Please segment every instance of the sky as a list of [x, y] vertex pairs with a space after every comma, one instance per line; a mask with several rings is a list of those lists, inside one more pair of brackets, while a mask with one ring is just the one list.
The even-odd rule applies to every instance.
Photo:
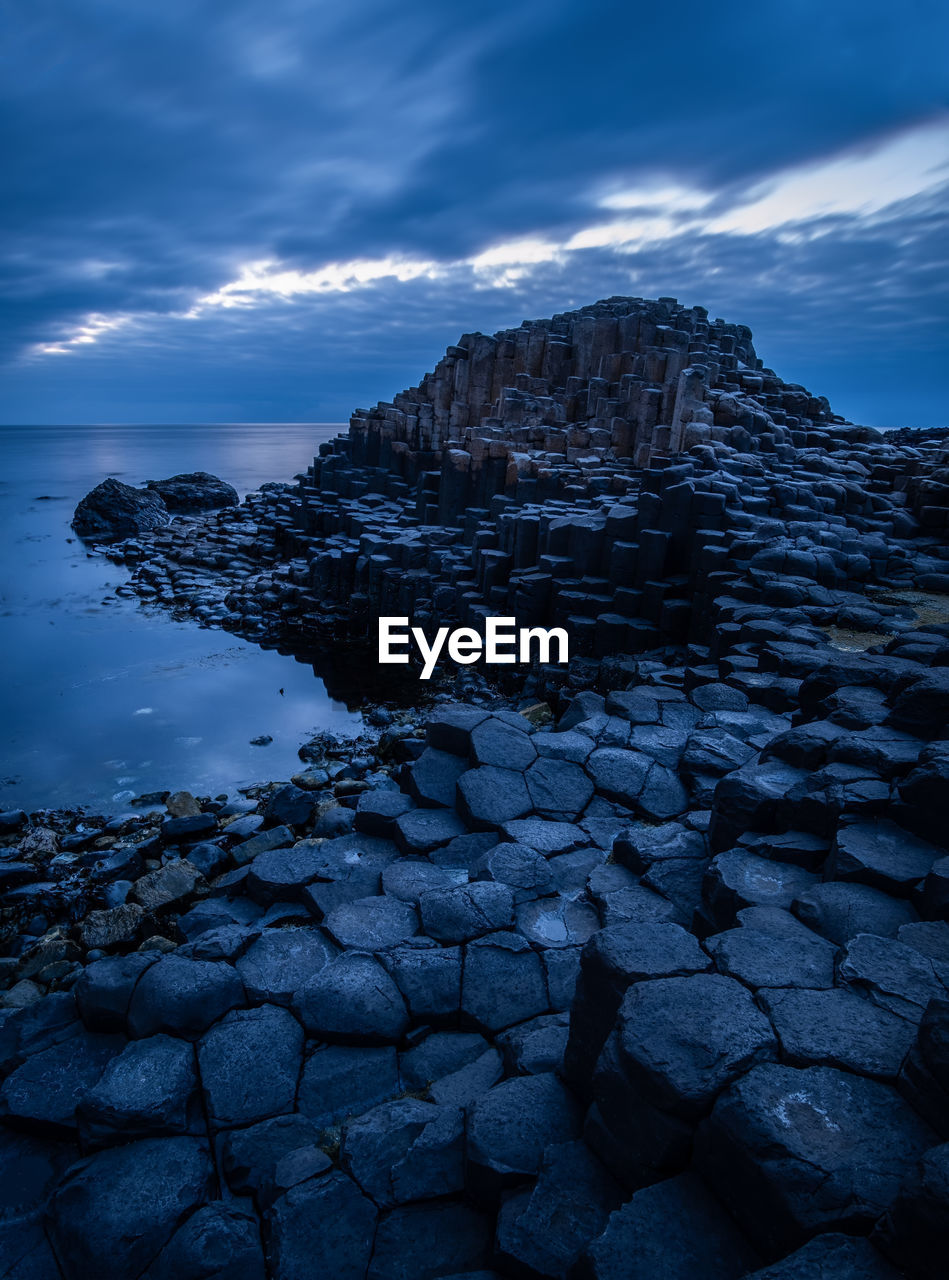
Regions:
[[464, 331], [493, 331], [619, 294], [674, 297], [751, 328], [765, 365], [829, 398], [836, 412], [868, 425], [945, 425], [949, 298], [949, 7], [941, 0], [807, 0], [647, 3], [636, 0], [484, 0], [464, 6], [437, 0], [322, 0], [8, 0], [0, 17], [0, 422], [338, 421], [414, 383]]

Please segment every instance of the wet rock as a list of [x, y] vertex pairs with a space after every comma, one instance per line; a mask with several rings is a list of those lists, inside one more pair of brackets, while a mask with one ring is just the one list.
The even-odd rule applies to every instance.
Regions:
[[137, 489], [113, 478], [108, 478], [93, 489], [77, 505], [71, 525], [80, 537], [99, 540], [108, 540], [131, 537], [165, 526], [169, 520], [168, 510], [160, 495], [147, 489]]
[[816, 876], [794, 865], [770, 860], [736, 849], [717, 855], [708, 866], [703, 885], [703, 899], [707, 915], [719, 929], [726, 929], [734, 924], [738, 911], [751, 906], [787, 907], [818, 883]]
[[129, 895], [133, 902], [137, 902], [145, 911], [154, 911], [171, 906], [189, 897], [201, 881], [201, 872], [189, 860], [175, 860], [138, 879], [134, 884]]
[[192, 1138], [147, 1139], [109, 1149], [79, 1162], [69, 1171], [51, 1199], [47, 1212], [47, 1230], [63, 1275], [68, 1280], [83, 1280], [98, 1273], [104, 1257], [108, 1259], [110, 1274], [118, 1280], [135, 1280], [156, 1258], [183, 1219], [210, 1197], [214, 1173], [205, 1145]]
[[428, 747], [407, 769], [408, 788], [416, 801], [426, 807], [451, 807], [455, 804], [457, 782], [468, 766], [466, 761], [453, 754]]
[[110, 909], [94, 910], [87, 915], [81, 927], [80, 934], [83, 944], [87, 949], [108, 950], [114, 947], [131, 944], [137, 938], [145, 913], [140, 905], [133, 903], [127, 903]]
[[497, 717], [492, 717], [483, 721], [472, 730], [470, 741], [470, 758], [475, 765], [496, 766], [508, 769], [522, 771], [526, 769], [535, 761], [537, 753], [525, 721], [520, 725], [509, 723]]

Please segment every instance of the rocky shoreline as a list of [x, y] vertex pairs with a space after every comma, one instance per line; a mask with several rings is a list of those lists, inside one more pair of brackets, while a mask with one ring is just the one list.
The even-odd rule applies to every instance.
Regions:
[[295, 651], [319, 639], [366, 641], [379, 613], [480, 627], [491, 613], [569, 629], [572, 661], [503, 672], [453, 668], [417, 709], [377, 708], [351, 744], [321, 736], [303, 748], [300, 773], [240, 797], [160, 796], [141, 816], [113, 820], [66, 813], [0, 814], [2, 912], [0, 1144], [6, 1171], [0, 1249], [9, 1277], [372, 1277], [568, 1277], [574, 1280], [942, 1276], [949, 1237], [949, 582], [949, 439], [943, 431], [882, 434], [843, 422], [823, 400], [761, 368], [747, 331], [668, 300], [615, 299], [499, 335], [465, 335], [421, 385], [365, 413], [292, 485], [267, 486], [239, 506], [162, 521], [108, 551], [133, 567], [130, 590], [188, 617]]

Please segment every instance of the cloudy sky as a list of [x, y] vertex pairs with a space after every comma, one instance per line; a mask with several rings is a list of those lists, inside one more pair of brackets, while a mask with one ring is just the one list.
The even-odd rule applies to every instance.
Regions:
[[414, 382], [464, 330], [490, 331], [616, 294], [671, 295], [753, 328], [759, 354], [786, 379], [806, 383], [851, 419], [878, 425], [947, 423], [945, 375], [949, 303], [949, 11], [942, 0], [774, 0], [711, 5], [707, 0], [508, 0], [456, 6], [440, 0], [82, 0], [11, 0], [3, 9], [0, 387], [2, 422], [335, 421]]

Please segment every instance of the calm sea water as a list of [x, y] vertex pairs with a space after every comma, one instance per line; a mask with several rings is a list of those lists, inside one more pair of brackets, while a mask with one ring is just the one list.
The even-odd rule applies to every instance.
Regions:
[[[167, 788], [214, 794], [266, 779], [287, 778], [298, 768], [297, 747], [313, 731], [324, 729], [343, 734], [358, 732], [360, 717], [332, 699], [313, 668], [218, 631], [204, 630], [113, 593], [127, 577], [126, 570], [88, 552], [69, 527], [77, 501], [98, 482], [110, 475], [132, 484], [185, 471], [207, 470], [230, 482], [242, 495], [269, 480], [287, 481], [309, 464], [320, 443], [341, 431], [340, 424], [0, 427], [0, 809], [85, 806], [94, 812], [125, 813], [131, 796]], [[251, 747], [250, 738], [272, 735], [269, 747]]]

